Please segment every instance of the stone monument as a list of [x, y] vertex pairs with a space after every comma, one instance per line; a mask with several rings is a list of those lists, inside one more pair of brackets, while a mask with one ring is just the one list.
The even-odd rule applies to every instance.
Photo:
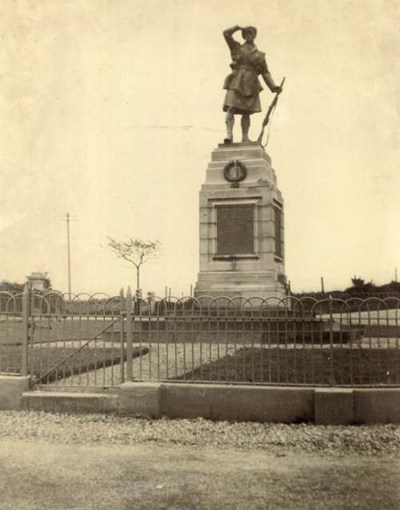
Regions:
[[[225, 140], [213, 152], [206, 173], [206, 178], [200, 192], [200, 269], [194, 292], [195, 297], [203, 296], [254, 297], [284, 297], [286, 293], [286, 282], [284, 266], [284, 212], [282, 195], [277, 186], [276, 176], [269, 157], [260, 141], [252, 143], [249, 139], [250, 114], [261, 111], [259, 93], [262, 89], [258, 79], [260, 74], [270, 90], [278, 95], [282, 88], [274, 84], [265, 61], [265, 55], [257, 49], [254, 42], [257, 30], [253, 27], [242, 28], [237, 26], [226, 30], [223, 34], [231, 52], [232, 62], [232, 72], [226, 79], [223, 87], [227, 90], [223, 108], [227, 113], [226, 120], [227, 134]], [[242, 143], [233, 143], [233, 133], [235, 115], [241, 115]], [[242, 30], [244, 45], [234, 40], [232, 33]]]

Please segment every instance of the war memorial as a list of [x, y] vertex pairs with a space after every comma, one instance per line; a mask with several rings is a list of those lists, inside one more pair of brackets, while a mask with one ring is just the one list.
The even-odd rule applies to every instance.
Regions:
[[[231, 72], [225, 79], [224, 87], [226, 94], [223, 109], [226, 113], [226, 137], [211, 154], [211, 158], [206, 171], [206, 177], [200, 192], [199, 222], [200, 244], [200, 268], [194, 293], [195, 297], [206, 296], [220, 296], [249, 298], [255, 296], [263, 298], [274, 297], [283, 298], [286, 294], [286, 283], [284, 259], [284, 206], [282, 194], [278, 188], [276, 174], [269, 156], [264, 149], [261, 133], [257, 141], [249, 140], [250, 116], [261, 111], [259, 95], [262, 89], [258, 76], [261, 76], [270, 91], [276, 94], [270, 112], [275, 106], [282, 87], [276, 85], [268, 69], [264, 53], [258, 50], [254, 42], [257, 33], [256, 28], [235, 26], [224, 31], [223, 35], [231, 53]], [[235, 142], [233, 134], [235, 117], [241, 117], [241, 142]], [[239, 31], [243, 37], [243, 45], [234, 38]], [[267, 113], [263, 128], [267, 125], [269, 118]]]
[[[384, 299], [377, 296], [296, 296], [288, 292], [285, 273], [284, 204], [264, 138], [284, 83], [276, 84], [268, 68], [264, 54], [255, 46], [256, 28], [235, 26], [222, 32], [231, 56], [231, 71], [224, 81], [225, 97], [226, 135], [212, 152], [200, 193], [199, 213], [200, 265], [193, 296], [144, 299], [129, 289], [113, 296], [100, 294], [72, 296], [26, 284], [22, 293], [0, 292], [0, 409], [115, 413], [152, 418], [205, 418], [213, 420], [332, 424], [400, 423], [400, 298], [393, 296]], [[251, 115], [261, 112], [260, 95], [262, 89], [260, 77], [274, 97], [264, 116], [258, 138], [252, 142], [249, 135]], [[244, 42], [236, 40], [240, 33]]]

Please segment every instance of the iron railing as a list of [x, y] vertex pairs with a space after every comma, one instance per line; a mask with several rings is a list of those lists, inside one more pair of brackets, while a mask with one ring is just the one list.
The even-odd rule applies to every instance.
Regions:
[[369, 386], [400, 386], [400, 298], [337, 299], [289, 298], [280, 299], [209, 297], [194, 298], [136, 299], [130, 295], [111, 297], [103, 294], [70, 296], [55, 293], [37, 294], [25, 289], [23, 294], [15, 295], [0, 292], [0, 372], [30, 375], [36, 384], [48, 387], [113, 388], [127, 380], [245, 384]]
[[23, 354], [26, 354], [27, 322], [26, 313], [22, 314], [22, 294], [11, 294], [7, 292], [0, 292], [0, 372], [7, 374], [18, 374], [22, 373], [23, 365], [26, 370], [26, 356], [23, 360]]

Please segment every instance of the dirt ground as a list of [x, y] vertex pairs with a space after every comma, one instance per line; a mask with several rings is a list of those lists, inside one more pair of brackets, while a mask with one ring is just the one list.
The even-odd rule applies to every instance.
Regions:
[[285, 453], [230, 448], [222, 450], [206, 447], [143, 445], [97, 445], [51, 443], [32, 439], [28, 441], [5, 437], [0, 442], [0, 508], [5, 510], [66, 509], [198, 510], [258, 509], [313, 510], [324, 509], [395, 510], [400, 508], [400, 461], [394, 456], [364, 457], [360, 455], [347, 455], [339, 458], [312, 453], [289, 451]]

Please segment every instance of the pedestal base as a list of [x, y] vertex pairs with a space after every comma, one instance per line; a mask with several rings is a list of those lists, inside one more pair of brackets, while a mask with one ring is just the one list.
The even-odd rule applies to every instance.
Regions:
[[199, 273], [197, 282], [194, 291], [194, 297], [208, 296], [215, 297], [225, 296], [229, 298], [240, 297], [246, 299], [257, 297], [262, 299], [273, 298], [283, 299], [287, 294], [284, 284], [276, 281], [276, 275], [273, 271], [261, 272], [210, 272]]
[[275, 297], [280, 299], [286, 297], [284, 263], [283, 198], [277, 186], [275, 173], [271, 165], [271, 160], [262, 147], [258, 143], [221, 145], [213, 151], [211, 161], [208, 166], [205, 180], [200, 192], [200, 269], [194, 292], [195, 298], [206, 295], [215, 297], [220, 296], [248, 298], [253, 297], [268, 298]]

